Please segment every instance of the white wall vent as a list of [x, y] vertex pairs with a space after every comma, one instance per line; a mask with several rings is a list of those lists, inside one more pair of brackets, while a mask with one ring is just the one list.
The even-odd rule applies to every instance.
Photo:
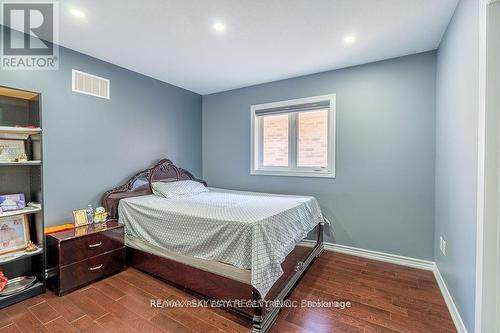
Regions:
[[72, 72], [72, 91], [106, 99], [110, 99], [110, 80], [97, 76], [83, 72], [73, 69]]

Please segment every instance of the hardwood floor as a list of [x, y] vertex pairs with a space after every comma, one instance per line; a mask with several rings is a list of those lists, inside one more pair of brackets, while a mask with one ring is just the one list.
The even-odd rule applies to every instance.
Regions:
[[[325, 251], [313, 265], [290, 296], [291, 301], [348, 301], [352, 303], [351, 308], [284, 308], [271, 331], [275, 333], [292, 332], [456, 332], [453, 323], [435, 280], [431, 272]], [[191, 295], [134, 269], [130, 268], [125, 271], [63, 297], [58, 297], [50, 292], [4, 309], [0, 310], [0, 333], [15, 332], [183, 332], [250, 332], [252, 326], [236, 315], [217, 308], [150, 308], [150, 299], [188, 300], [193, 299]]]

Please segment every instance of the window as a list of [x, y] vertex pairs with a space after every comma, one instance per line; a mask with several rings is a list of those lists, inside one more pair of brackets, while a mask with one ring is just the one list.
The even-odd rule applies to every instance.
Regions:
[[335, 158], [335, 95], [325, 95], [313, 97], [251, 106], [251, 174], [260, 175], [322, 177], [335, 177], [334, 163]]

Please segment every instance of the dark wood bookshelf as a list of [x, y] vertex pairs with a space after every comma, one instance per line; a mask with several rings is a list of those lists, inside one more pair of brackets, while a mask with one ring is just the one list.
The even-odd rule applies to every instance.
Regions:
[[[29, 161], [0, 161], [0, 195], [23, 193], [27, 202], [38, 202], [42, 208], [30, 209], [0, 213], [0, 220], [15, 215], [26, 215], [28, 220], [30, 240], [41, 249], [34, 253], [24, 253], [20, 256], [8, 260], [4, 259], [11, 254], [0, 255], [0, 269], [9, 280], [22, 276], [36, 276], [36, 282], [30, 287], [19, 292], [0, 298], [0, 309], [45, 292], [46, 252], [44, 232], [43, 191], [42, 125], [41, 98], [40, 93], [13, 88], [0, 86], [0, 139], [22, 139], [26, 141], [26, 154]], [[27, 128], [28, 124], [36, 128]]]

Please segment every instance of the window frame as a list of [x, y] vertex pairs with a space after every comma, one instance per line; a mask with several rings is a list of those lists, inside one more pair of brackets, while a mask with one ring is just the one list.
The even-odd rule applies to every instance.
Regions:
[[[296, 99], [253, 105], [250, 106], [251, 127], [251, 138], [250, 175], [256, 175], [306, 177], [335, 178], [335, 155], [336, 151], [335, 146], [336, 122], [336, 94], [323, 95]], [[300, 112], [309, 112], [307, 111], [294, 111], [293, 107], [301, 104], [325, 102], [329, 101], [328, 118], [328, 148], [327, 167], [319, 169], [316, 167], [298, 167], [298, 141], [299, 137], [298, 133], [297, 114]], [[289, 115], [288, 134], [288, 167], [270, 166], [263, 166], [263, 118], [266, 116], [257, 116], [256, 112], [260, 110], [272, 109], [275, 108], [290, 108], [291, 112], [283, 112]]]

